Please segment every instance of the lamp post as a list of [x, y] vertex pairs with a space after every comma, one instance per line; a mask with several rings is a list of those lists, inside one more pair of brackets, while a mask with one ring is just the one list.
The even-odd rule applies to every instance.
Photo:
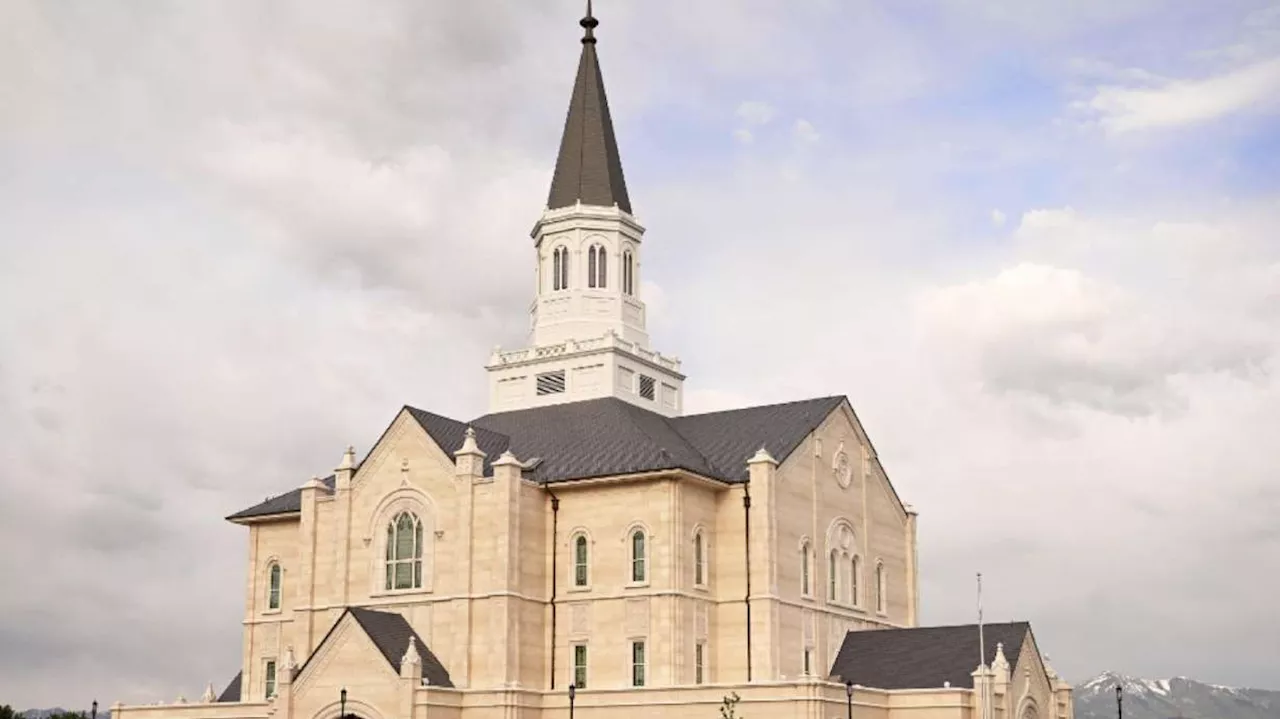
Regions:
[[1117, 705], [1117, 719], [1123, 719], [1122, 703], [1123, 695], [1123, 691], [1121, 685], [1117, 684], [1115, 690]]
[[852, 698], [854, 691], [852, 680], [846, 682], [847, 707], [848, 719], [852, 719], [853, 716], [852, 711]]
[[95, 698], [95, 700], [93, 700], [91, 705], [92, 719], [96, 719], [97, 712], [98, 708], [98, 703]]
[[340, 692], [340, 719], [345, 719], [346, 717], [345, 707], [347, 696], [347, 691], [344, 686]]
[[572, 683], [568, 686], [569, 708], [569, 719], [573, 719], [574, 715], [574, 710], [576, 691], [576, 685]]

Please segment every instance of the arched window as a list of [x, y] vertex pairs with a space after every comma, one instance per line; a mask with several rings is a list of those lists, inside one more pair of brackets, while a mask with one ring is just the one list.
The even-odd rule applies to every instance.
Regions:
[[422, 588], [422, 565], [423, 531], [422, 523], [417, 516], [409, 512], [401, 512], [387, 525], [386, 564], [385, 589], [391, 590]]
[[273, 610], [279, 609], [281, 605], [282, 570], [278, 563], [271, 562], [268, 572], [269, 577], [268, 588], [268, 609]]
[[861, 571], [860, 558], [855, 555], [852, 560], [851, 567], [851, 579], [850, 583], [851, 589], [851, 603], [856, 606], [860, 604], [859, 598], [860, 578]]
[[876, 604], [876, 608], [878, 612], [885, 612], [886, 598], [884, 580], [884, 568], [882, 562], [877, 562], [875, 572], [875, 589], [877, 597]]
[[588, 585], [588, 541], [585, 535], [579, 534], [574, 541], [574, 585], [578, 587], [584, 587]]
[[811, 548], [809, 544], [806, 540], [801, 546], [801, 589], [802, 595], [809, 596], [812, 592], [811, 580], [810, 557]]
[[600, 245], [593, 245], [588, 252], [588, 286], [592, 288], [602, 288], [606, 287], [607, 274], [607, 260], [605, 248]]
[[836, 601], [838, 597], [838, 553], [835, 549], [831, 551], [829, 563], [829, 600]]
[[569, 252], [567, 248], [563, 247], [559, 247], [553, 251], [553, 290], [564, 290], [569, 288]]
[[646, 557], [646, 537], [642, 529], [635, 529], [631, 535], [631, 578], [632, 582], [642, 582], [646, 581], [647, 572]]
[[628, 295], [634, 295], [634, 264], [633, 253], [629, 250], [623, 252], [622, 259], [622, 266], [621, 270], [622, 278], [623, 292]]
[[699, 530], [694, 537], [694, 582], [696, 586], [705, 586], [706, 580], [705, 551], [703, 533]]

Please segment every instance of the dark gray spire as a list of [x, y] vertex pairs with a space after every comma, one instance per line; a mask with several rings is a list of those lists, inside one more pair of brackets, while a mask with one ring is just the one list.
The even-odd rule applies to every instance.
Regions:
[[592, 14], [591, 4], [588, 0], [586, 16], [579, 23], [585, 29], [580, 60], [548, 200], [548, 208], [553, 209], [582, 204], [609, 207], [615, 205], [628, 213], [632, 211], [626, 187], [596, 50], [594, 30], [599, 24]]

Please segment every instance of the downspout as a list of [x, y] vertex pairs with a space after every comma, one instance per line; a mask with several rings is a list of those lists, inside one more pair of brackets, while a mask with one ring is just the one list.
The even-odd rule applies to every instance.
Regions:
[[558, 578], [557, 560], [558, 556], [558, 519], [559, 499], [547, 488], [547, 493], [551, 497], [552, 519], [552, 580], [550, 598], [551, 622], [550, 674], [550, 689], [555, 690], [557, 635], [557, 610], [556, 605]]
[[746, 653], [747, 681], [750, 682], [752, 678], [751, 605], [750, 600], [751, 596], [750, 565], [750, 513], [751, 499], [749, 491], [749, 479], [744, 485], [743, 507], [744, 511], [745, 543], [745, 593], [744, 600], [746, 611]]

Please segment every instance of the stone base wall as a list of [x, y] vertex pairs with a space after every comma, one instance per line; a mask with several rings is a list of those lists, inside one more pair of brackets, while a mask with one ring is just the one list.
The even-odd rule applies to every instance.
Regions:
[[[975, 715], [971, 689], [945, 689], [886, 691], [856, 687], [850, 703], [844, 685], [823, 681], [804, 681], [740, 684], [712, 684], [672, 688], [592, 689], [576, 693], [572, 715], [574, 719], [632, 719], [638, 717], [661, 719], [719, 719], [723, 698], [735, 693], [739, 698], [734, 714], [741, 719], [846, 719], [851, 705], [855, 719], [972, 719]], [[460, 690], [429, 687], [414, 689], [410, 710], [404, 710], [408, 702], [392, 702], [395, 706], [360, 702], [361, 719], [570, 719], [570, 702], [566, 691], [550, 692], [515, 688], [503, 690]], [[292, 710], [283, 696], [266, 703], [199, 704], [116, 707], [112, 719], [318, 719]], [[350, 696], [376, 694], [353, 685]]]

